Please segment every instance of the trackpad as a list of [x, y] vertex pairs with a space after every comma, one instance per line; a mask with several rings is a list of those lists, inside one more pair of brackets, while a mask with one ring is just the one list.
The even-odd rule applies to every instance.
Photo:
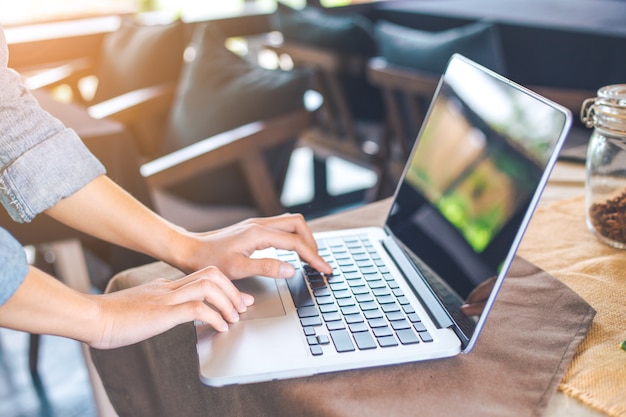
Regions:
[[254, 297], [255, 301], [253, 305], [248, 308], [247, 312], [240, 316], [240, 320], [249, 320], [276, 317], [285, 315], [285, 310], [280, 296], [278, 290], [276, 280], [272, 278], [260, 277], [250, 277], [232, 282], [241, 291], [250, 294]]

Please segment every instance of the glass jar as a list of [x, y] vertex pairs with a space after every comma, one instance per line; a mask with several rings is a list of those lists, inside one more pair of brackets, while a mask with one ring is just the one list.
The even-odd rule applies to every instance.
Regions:
[[604, 86], [598, 90], [597, 97], [585, 100], [581, 109], [581, 119], [587, 127], [594, 127], [590, 138], [586, 160], [586, 221], [589, 228], [597, 237], [601, 241], [613, 247], [626, 249], [626, 84]]

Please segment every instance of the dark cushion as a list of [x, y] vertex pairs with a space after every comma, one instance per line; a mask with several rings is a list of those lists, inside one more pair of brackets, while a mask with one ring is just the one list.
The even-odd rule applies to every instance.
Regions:
[[293, 9], [279, 2], [276, 11], [271, 17], [271, 24], [273, 29], [281, 32], [285, 39], [339, 52], [365, 56], [371, 56], [375, 54], [376, 48], [372, 24], [368, 19], [360, 15], [337, 15], [326, 12], [318, 8], [308, 6], [300, 10]]
[[375, 32], [380, 54], [391, 64], [408, 67], [440, 76], [444, 71], [450, 57], [455, 53], [459, 53], [501, 74], [505, 74], [505, 66], [499, 38], [496, 27], [488, 22], [479, 22], [439, 32], [424, 31], [399, 25], [381, 20], [375, 27]]
[[[376, 55], [376, 44], [373, 25], [371, 21], [365, 17], [357, 14], [343, 15], [332, 14], [319, 8], [308, 6], [300, 10], [291, 8], [279, 2], [275, 13], [271, 15], [270, 24], [273, 29], [281, 32], [285, 40], [338, 53], [368, 58]], [[383, 105], [379, 90], [370, 84], [364, 73], [345, 73], [339, 75], [339, 80], [352, 115], [357, 120], [362, 119], [380, 121], [383, 117]]]
[[106, 35], [101, 48], [97, 70], [98, 86], [93, 101], [96, 103], [136, 89], [177, 80], [182, 67], [184, 46], [184, 26], [180, 20], [169, 24], [147, 25], [136, 22], [132, 19], [124, 19], [119, 29]]
[[[303, 107], [303, 95], [309, 87], [309, 73], [302, 71], [286, 71], [265, 69], [251, 63], [225, 48], [225, 37], [213, 24], [205, 24], [197, 27], [192, 41], [196, 55], [183, 69], [178, 93], [173, 103], [162, 143], [162, 153], [173, 151], [214, 135], [248, 123], [280, 115]], [[195, 179], [172, 190], [178, 194], [198, 202], [216, 204], [251, 204], [250, 191], [246, 186], [239, 166], [234, 165]], [[267, 156], [274, 171], [272, 173], [279, 186], [294, 144], [274, 148]]]

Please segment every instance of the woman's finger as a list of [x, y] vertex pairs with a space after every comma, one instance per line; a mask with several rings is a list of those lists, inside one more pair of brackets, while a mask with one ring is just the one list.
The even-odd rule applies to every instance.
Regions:
[[192, 300], [199, 301], [203, 301], [210, 304], [221, 313], [224, 318], [231, 322], [237, 321], [239, 314], [245, 312], [247, 308], [254, 301], [251, 295], [241, 293], [226, 276], [224, 276], [216, 267], [208, 267], [179, 280], [173, 281], [170, 285], [174, 291], [170, 294], [170, 302], [174, 304], [178, 304]]

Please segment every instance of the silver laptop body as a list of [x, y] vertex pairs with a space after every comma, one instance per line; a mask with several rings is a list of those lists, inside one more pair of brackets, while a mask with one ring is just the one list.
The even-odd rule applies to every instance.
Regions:
[[[297, 266], [297, 276], [287, 281], [254, 276], [235, 283], [239, 288], [254, 295], [256, 302], [227, 333], [217, 333], [204, 324], [196, 323], [200, 379], [209, 386], [221, 386], [306, 376], [321, 373], [441, 358], [469, 352], [474, 347], [550, 173], [571, 123], [571, 115], [568, 110], [459, 55], [453, 55], [441, 79], [397, 189], [384, 227], [340, 230], [315, 234], [321, 253], [334, 268], [333, 276], [322, 276], [300, 262], [294, 253], [271, 249], [253, 255], [279, 257]], [[483, 291], [484, 307], [481, 314], [468, 316], [459, 309], [477, 287]]]

